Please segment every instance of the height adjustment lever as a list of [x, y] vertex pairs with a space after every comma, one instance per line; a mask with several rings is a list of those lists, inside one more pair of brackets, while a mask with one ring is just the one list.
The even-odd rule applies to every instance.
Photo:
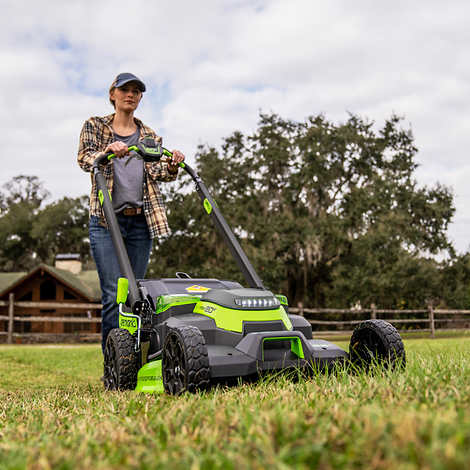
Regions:
[[142, 321], [143, 327], [148, 327], [151, 325], [152, 317], [152, 310], [150, 304], [147, 300], [138, 300], [133, 303], [132, 309], [134, 314], [140, 316]]

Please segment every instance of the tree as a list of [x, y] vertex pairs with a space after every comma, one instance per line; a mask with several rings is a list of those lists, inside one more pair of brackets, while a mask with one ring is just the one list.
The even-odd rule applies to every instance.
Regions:
[[40, 260], [53, 264], [55, 257], [59, 253], [80, 253], [82, 262], [87, 262], [90, 257], [90, 247], [88, 237], [88, 224], [89, 220], [88, 209], [88, 195], [75, 198], [71, 198], [65, 197], [48, 205], [39, 213], [31, 227], [31, 235], [37, 244], [37, 255]]
[[436, 300], [440, 301], [440, 308], [470, 309], [470, 253], [468, 253], [456, 256], [443, 262], [441, 267], [442, 281], [437, 290]]
[[50, 194], [44, 187], [42, 183], [37, 176], [23, 175], [18, 175], [3, 185], [7, 192], [2, 198], [4, 202], [5, 207], [9, 208], [16, 204], [27, 203], [31, 205], [31, 207], [39, 208], [43, 201], [48, 198]]
[[19, 175], [4, 185], [5, 192], [0, 193], [0, 261], [2, 271], [17, 271], [28, 270], [41, 262], [52, 264], [57, 253], [62, 252], [79, 252], [82, 256], [82, 260], [86, 261], [89, 257], [87, 196], [83, 196], [75, 199], [65, 198], [44, 206], [45, 199], [50, 195], [36, 176]]
[[[386, 304], [394, 304], [403, 297], [392, 273], [400, 272], [400, 263], [410, 265], [416, 262], [426, 271], [420, 257], [421, 253], [435, 254], [442, 250], [454, 251], [447, 239], [446, 230], [454, 211], [452, 194], [448, 188], [438, 185], [430, 188], [418, 186], [414, 178], [416, 149], [411, 131], [401, 128], [401, 119], [394, 115], [378, 130], [374, 123], [351, 114], [345, 123], [334, 124], [321, 115], [309, 117], [303, 122], [285, 120], [275, 114], [267, 115], [261, 114], [257, 131], [247, 137], [236, 131], [225, 140], [220, 152], [210, 147], [200, 147], [196, 157], [197, 167], [266, 285], [274, 290], [287, 291], [291, 301], [324, 306], [334, 302], [335, 306], [347, 304], [352, 301], [369, 301], [373, 292]], [[162, 243], [152, 264], [153, 272], [172, 266], [182, 266], [201, 275], [218, 275], [224, 271], [227, 277], [240, 277], [229, 255], [201, 210], [196, 195], [187, 193], [189, 180], [185, 178], [178, 188], [170, 190], [168, 205], [171, 226], [179, 228]], [[349, 297], [338, 298], [349, 291]], [[354, 279], [348, 272], [355, 271]]]
[[40, 210], [40, 206], [49, 194], [37, 177], [33, 176], [20, 175], [15, 177], [4, 185], [6, 191], [1, 198], [2, 204], [0, 222], [0, 261], [3, 271], [14, 271], [27, 270], [35, 264], [37, 242], [31, 235], [31, 228]]

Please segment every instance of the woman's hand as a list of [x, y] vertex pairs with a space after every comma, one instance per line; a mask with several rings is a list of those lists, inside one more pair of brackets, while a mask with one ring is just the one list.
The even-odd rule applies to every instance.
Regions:
[[169, 171], [172, 172], [176, 172], [179, 166], [179, 163], [183, 162], [185, 159], [185, 157], [183, 153], [177, 150], [173, 150], [172, 153], [172, 157], [171, 161], [168, 162]]
[[115, 157], [121, 158], [128, 154], [128, 148], [126, 144], [125, 144], [121, 141], [115, 141], [107, 146], [105, 150], [106, 153], [112, 152], [117, 156]]

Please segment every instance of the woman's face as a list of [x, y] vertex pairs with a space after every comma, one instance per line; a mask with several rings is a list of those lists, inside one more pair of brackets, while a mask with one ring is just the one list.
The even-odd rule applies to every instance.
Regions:
[[127, 112], [133, 112], [137, 108], [140, 101], [142, 97], [142, 93], [135, 82], [129, 82], [121, 87], [112, 89], [110, 92], [110, 99], [114, 101], [115, 109]]

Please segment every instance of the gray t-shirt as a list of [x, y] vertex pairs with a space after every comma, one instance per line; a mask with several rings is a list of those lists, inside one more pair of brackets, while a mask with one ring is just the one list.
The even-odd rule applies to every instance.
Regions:
[[[143, 188], [144, 166], [144, 161], [135, 157], [135, 152], [132, 151], [128, 156], [121, 158], [117, 158], [113, 159], [113, 182], [112, 201], [115, 212], [119, 213], [127, 207], [143, 207]], [[140, 136], [140, 129], [138, 126], [136, 132], [128, 136], [122, 136], [114, 134], [115, 139], [123, 142], [129, 147], [137, 144]]]

